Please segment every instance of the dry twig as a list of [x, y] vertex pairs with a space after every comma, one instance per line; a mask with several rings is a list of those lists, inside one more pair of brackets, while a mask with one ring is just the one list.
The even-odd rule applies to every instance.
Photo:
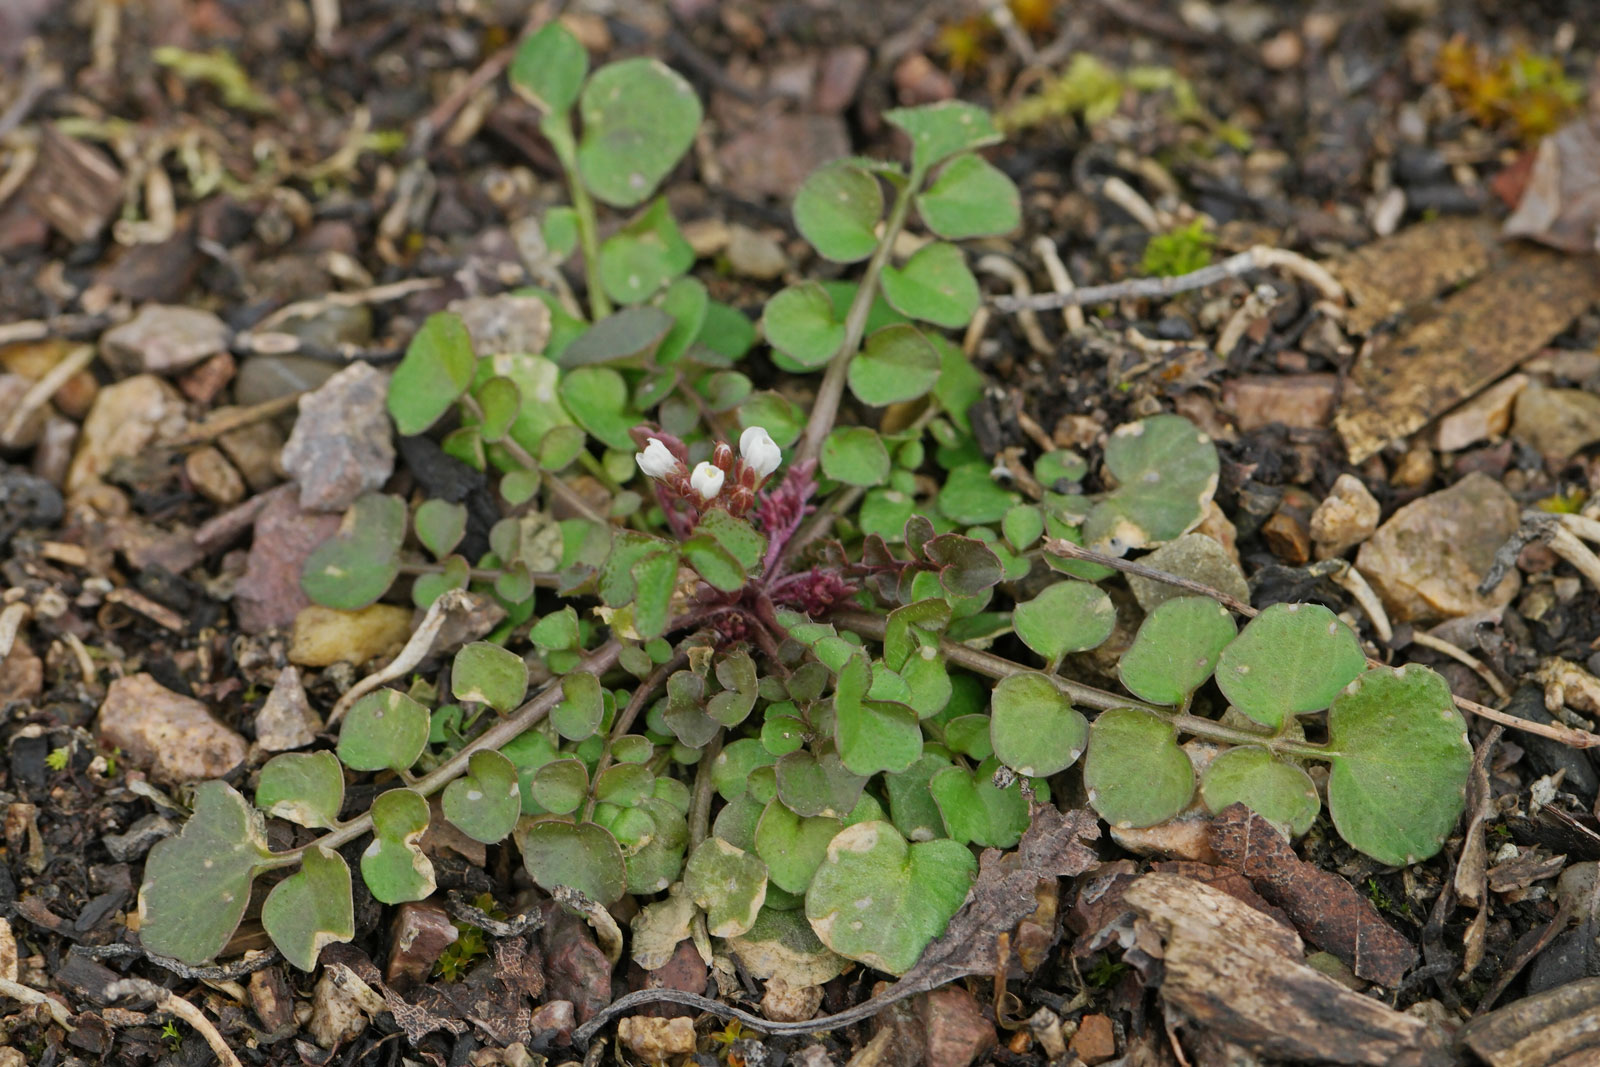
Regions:
[[224, 1067], [243, 1067], [242, 1063], [230, 1048], [221, 1034], [205, 1014], [192, 1004], [168, 990], [142, 978], [125, 978], [109, 983], [102, 994], [109, 1000], [137, 997], [153, 1000], [160, 1010], [179, 1016], [200, 1034]]
[[1324, 268], [1298, 253], [1266, 246], [1256, 246], [1220, 262], [1183, 275], [1129, 279], [1121, 282], [1081, 288], [1062, 293], [1040, 294], [1025, 298], [997, 296], [992, 302], [1000, 311], [1049, 310], [1078, 305], [1114, 302], [1122, 299], [1164, 297], [1197, 289], [1258, 270], [1277, 268], [1283, 269], [1309, 283], [1324, 297], [1337, 303], [1345, 301], [1344, 287]]

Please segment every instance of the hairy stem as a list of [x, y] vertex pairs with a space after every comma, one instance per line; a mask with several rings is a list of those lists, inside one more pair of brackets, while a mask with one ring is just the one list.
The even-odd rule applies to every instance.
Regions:
[[688, 817], [689, 833], [688, 854], [692, 855], [696, 848], [704, 842], [709, 832], [711, 800], [713, 792], [712, 766], [723, 747], [723, 731], [719, 730], [709, 743], [703, 748], [701, 758], [698, 764]]
[[818, 392], [797, 459], [801, 462], [818, 459], [823, 441], [832, 430], [844, 391], [849, 363], [860, 346], [883, 267], [887, 264], [895, 241], [907, 218], [913, 194], [920, 177], [915, 174], [905, 188], [899, 190], [878, 245], [862, 277], [859, 288], [847, 313], [844, 339], [828, 365]]

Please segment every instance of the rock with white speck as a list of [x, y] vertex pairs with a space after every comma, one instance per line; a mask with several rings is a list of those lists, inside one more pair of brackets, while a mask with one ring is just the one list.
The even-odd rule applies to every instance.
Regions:
[[463, 298], [450, 303], [448, 310], [460, 315], [473, 341], [474, 352], [480, 357], [505, 354], [542, 354], [548, 341], [551, 328], [551, 313], [543, 301], [537, 297], [503, 294], [498, 296]]
[[301, 507], [323, 511], [342, 511], [364, 492], [380, 489], [393, 472], [395, 453], [386, 402], [388, 375], [365, 363], [354, 363], [301, 399], [298, 419], [280, 458], [283, 467], [299, 486]]

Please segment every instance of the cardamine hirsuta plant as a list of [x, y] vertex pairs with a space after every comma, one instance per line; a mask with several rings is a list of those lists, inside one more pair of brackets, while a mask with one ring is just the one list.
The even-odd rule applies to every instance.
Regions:
[[[526, 291], [551, 313], [542, 352], [479, 352], [463, 318], [443, 311], [423, 324], [390, 382], [389, 408], [400, 434], [433, 434], [451, 455], [497, 479], [504, 513], [474, 560], [461, 553], [468, 518], [463, 505], [368, 494], [306, 565], [302, 584], [315, 601], [349, 611], [398, 594], [436, 613], [470, 592], [500, 603], [505, 621], [419, 675], [351, 691], [332, 749], [277, 755], [258, 770], [252, 800], [223, 781], [200, 784], [184, 831], [151, 850], [139, 903], [144, 947], [194, 964], [220, 953], [261, 888], [260, 920], [287, 960], [309, 970], [323, 945], [353, 937], [352, 863], [379, 902], [421, 901], [438, 888], [420, 837], [438, 819], [479, 841], [513, 847], [536, 885], [606, 905], [637, 897], [640, 963], [660, 967], [675, 939], [704, 938], [713, 952], [781, 944], [820, 977], [854, 960], [893, 974], [906, 972], [964, 902], [981, 848], [1016, 846], [1036, 805], [1072, 792], [1120, 828], [1157, 825], [1196, 805], [1214, 811], [1241, 801], [1292, 836], [1326, 817], [1349, 844], [1386, 864], [1408, 864], [1436, 853], [1460, 814], [1471, 756], [1464, 724], [1441, 677], [1423, 667], [1371, 667], [1353, 630], [1321, 604], [1274, 604], [1245, 621], [1210, 596], [1172, 596], [1150, 610], [1098, 686], [1074, 656], [1106, 644], [1118, 626], [1103, 559], [1133, 556], [1194, 529], [1217, 488], [1218, 458], [1211, 441], [1184, 418], [1162, 414], [1115, 428], [1097, 460], [1105, 492], [1084, 493], [1091, 458], [1058, 449], [1037, 455], [1027, 488], [996, 479], [967, 419], [985, 381], [944, 331], [964, 328], [982, 299], [958, 241], [1006, 233], [1020, 224], [1018, 190], [980, 151], [1000, 141], [988, 114], [961, 102], [887, 112], [909, 149], [909, 163], [850, 157], [810, 176], [794, 202], [795, 226], [823, 259], [860, 269], [835, 280], [797, 282], [770, 297], [759, 326], [710, 298], [664, 197], [649, 200], [692, 142], [701, 110], [687, 83], [653, 60], [624, 60], [593, 73], [578, 42], [554, 24], [528, 39], [511, 68], [512, 85], [544, 112], [543, 128], [567, 171], [572, 202], [540, 220], [555, 287]], [[318, 834], [292, 851], [268, 848], [263, 819], [283, 818]], [[808, 412], [772, 384], [774, 367], [791, 381], [820, 371]], [[589, 306], [579, 307], [558, 268], [581, 247]], [[347, 805], [345, 783], [368, 775], [379, 791], [369, 807]], [[598, 203], [636, 212], [601, 241]]]

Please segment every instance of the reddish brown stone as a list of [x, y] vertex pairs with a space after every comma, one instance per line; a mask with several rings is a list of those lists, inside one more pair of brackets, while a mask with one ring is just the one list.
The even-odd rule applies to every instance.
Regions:
[[1100, 1014], [1090, 1014], [1081, 1020], [1077, 1031], [1069, 1044], [1069, 1051], [1078, 1056], [1083, 1062], [1091, 1067], [1111, 1059], [1116, 1055], [1116, 1039], [1113, 1024], [1107, 1016]]

